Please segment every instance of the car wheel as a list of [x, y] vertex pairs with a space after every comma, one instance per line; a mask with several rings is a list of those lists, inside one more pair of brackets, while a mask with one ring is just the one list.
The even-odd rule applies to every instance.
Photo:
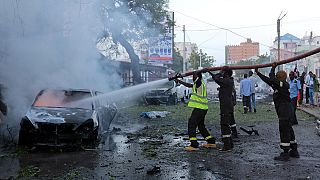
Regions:
[[168, 101], [167, 105], [168, 104], [169, 105], [176, 105], [178, 100], [176, 92], [175, 94], [170, 95]]
[[34, 143], [32, 139], [32, 135], [27, 131], [29, 130], [20, 129], [19, 134], [18, 145], [22, 146], [26, 146], [30, 147], [33, 146]]

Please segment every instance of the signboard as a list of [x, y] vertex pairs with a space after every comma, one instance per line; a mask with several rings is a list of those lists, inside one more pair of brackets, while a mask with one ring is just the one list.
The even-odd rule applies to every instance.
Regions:
[[171, 12], [169, 16], [170, 20], [168, 20], [165, 16], [163, 22], [160, 23], [163, 24], [165, 31], [162, 35], [160, 33], [158, 37], [151, 38], [149, 42], [148, 55], [148, 64], [172, 64], [173, 62], [173, 28], [174, 28], [169, 21], [173, 22], [173, 12]]

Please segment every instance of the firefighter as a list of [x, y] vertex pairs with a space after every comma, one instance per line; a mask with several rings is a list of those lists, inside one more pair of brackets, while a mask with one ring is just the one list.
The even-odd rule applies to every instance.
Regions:
[[216, 148], [215, 139], [213, 136], [211, 136], [206, 128], [204, 123], [206, 114], [207, 114], [208, 108], [208, 101], [207, 96], [206, 85], [202, 79], [202, 75], [201, 72], [194, 72], [193, 75], [193, 79], [194, 83], [192, 84], [184, 82], [178, 79], [175, 79], [176, 83], [180, 83], [185, 86], [188, 87], [192, 88], [192, 93], [187, 106], [193, 108], [193, 110], [190, 117], [188, 121], [188, 133], [190, 141], [190, 146], [185, 147], [185, 150], [190, 151], [195, 151], [199, 150], [199, 144], [197, 140], [196, 134], [196, 130], [198, 127], [198, 129], [207, 142], [207, 143], [203, 145], [203, 147], [208, 148]]
[[[215, 82], [220, 86], [219, 90], [220, 112], [220, 122], [221, 128], [222, 140], [224, 144], [220, 151], [225, 152], [231, 151], [233, 148], [233, 143], [231, 133], [232, 135], [230, 124], [231, 126], [231, 121], [234, 121], [234, 117], [233, 115], [234, 109], [234, 105], [232, 96], [234, 87], [234, 81], [232, 77], [232, 70], [225, 66], [222, 69], [219, 73], [215, 74], [214, 74], [209, 71], [208, 72], [212, 77]], [[234, 130], [235, 126], [235, 121], [234, 123], [232, 122], [233, 127], [232, 127]]]
[[278, 71], [275, 76], [275, 69], [278, 64], [274, 63], [269, 74], [269, 77], [262, 75], [256, 68], [255, 70], [258, 76], [274, 90], [273, 97], [274, 102], [277, 115], [279, 119], [280, 143], [280, 147], [284, 151], [278, 156], [274, 157], [274, 160], [284, 161], [288, 161], [290, 157], [299, 158], [299, 154], [297, 150], [297, 143], [295, 139], [295, 135], [292, 126], [291, 118], [293, 117], [293, 109], [291, 103], [289, 90], [290, 86], [286, 81], [287, 75], [285, 71]]

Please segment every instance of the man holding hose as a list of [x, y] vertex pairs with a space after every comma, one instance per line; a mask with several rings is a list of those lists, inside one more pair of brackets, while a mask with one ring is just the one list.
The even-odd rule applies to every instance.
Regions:
[[280, 147], [284, 151], [278, 156], [274, 157], [274, 160], [284, 161], [288, 161], [290, 157], [299, 158], [299, 154], [297, 150], [297, 143], [295, 139], [295, 135], [293, 130], [292, 125], [291, 119], [293, 115], [293, 109], [291, 103], [289, 90], [290, 86], [286, 81], [287, 75], [285, 71], [278, 71], [275, 75], [275, 69], [278, 64], [274, 63], [269, 74], [269, 78], [260, 73], [256, 67], [255, 71], [258, 76], [274, 90], [273, 97], [274, 102], [277, 115], [279, 119], [280, 143]]

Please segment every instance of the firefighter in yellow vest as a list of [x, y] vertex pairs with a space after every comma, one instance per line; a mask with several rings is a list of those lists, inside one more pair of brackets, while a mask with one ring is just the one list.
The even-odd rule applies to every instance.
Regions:
[[190, 117], [188, 121], [188, 133], [191, 144], [185, 148], [185, 150], [190, 151], [195, 151], [199, 150], [199, 144], [197, 140], [196, 134], [196, 130], [198, 127], [198, 129], [207, 142], [207, 143], [203, 145], [203, 147], [208, 148], [216, 148], [215, 139], [213, 136], [211, 136], [206, 128], [204, 123], [206, 114], [207, 114], [208, 108], [208, 102], [206, 88], [204, 81], [202, 81], [202, 76], [201, 72], [198, 72], [193, 74], [193, 79], [194, 83], [192, 84], [184, 82], [180, 80], [176, 79], [176, 83], [180, 83], [185, 86], [188, 87], [192, 88], [192, 93], [190, 99], [187, 106], [193, 108], [193, 110]]

